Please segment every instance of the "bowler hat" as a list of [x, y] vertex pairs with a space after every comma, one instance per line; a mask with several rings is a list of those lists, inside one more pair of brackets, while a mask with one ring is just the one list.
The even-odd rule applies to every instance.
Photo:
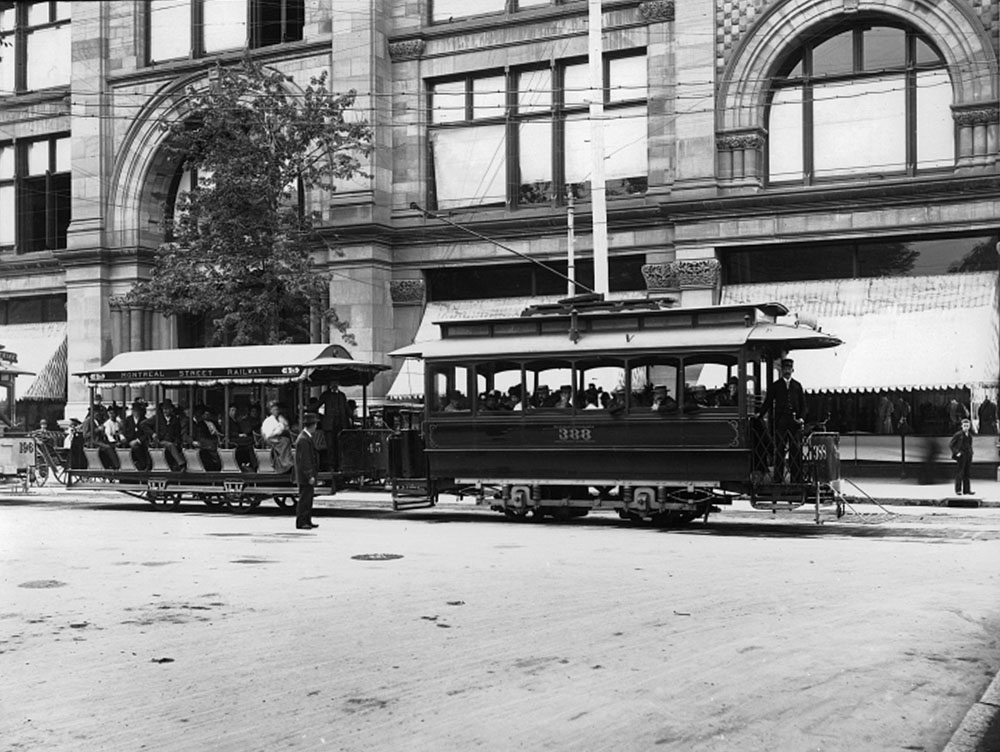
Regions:
[[319, 414], [312, 412], [307, 412], [303, 414], [302, 421], [303, 425], [314, 425], [318, 424], [319, 420]]

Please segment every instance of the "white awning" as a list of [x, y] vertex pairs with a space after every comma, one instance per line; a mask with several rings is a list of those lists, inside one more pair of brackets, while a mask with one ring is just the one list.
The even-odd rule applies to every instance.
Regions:
[[[543, 303], [554, 303], [566, 296], [563, 295], [549, 296], [531, 296], [511, 298], [453, 301], [428, 302], [412, 345], [441, 340], [441, 331], [436, 322], [452, 320], [485, 319], [507, 316], [518, 316], [527, 306]], [[423, 400], [424, 364], [420, 358], [406, 356], [387, 394], [388, 398], [394, 400]]]
[[[65, 379], [65, 342], [67, 334], [66, 321], [28, 324], [10, 324], [0, 326], [0, 343], [6, 352], [17, 353], [17, 361], [12, 368], [26, 373], [15, 378], [16, 399], [30, 398], [41, 399], [65, 399], [66, 394]], [[62, 356], [61, 371], [59, 360], [60, 352]], [[58, 389], [61, 374], [61, 394]]]
[[795, 375], [807, 391], [869, 391], [994, 386], [1000, 376], [1000, 317], [997, 310], [997, 272], [932, 276], [851, 279], [726, 286], [721, 302], [731, 304], [767, 299], [784, 303], [791, 310], [815, 319], [823, 331], [836, 334], [845, 344], [829, 350], [798, 351], [795, 355]]

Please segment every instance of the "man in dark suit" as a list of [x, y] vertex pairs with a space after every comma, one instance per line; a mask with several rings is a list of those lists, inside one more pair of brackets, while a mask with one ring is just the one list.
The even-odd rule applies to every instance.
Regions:
[[791, 481], [802, 482], [801, 430], [805, 420], [806, 407], [803, 386], [792, 377], [794, 361], [785, 357], [781, 362], [781, 378], [771, 384], [759, 414], [769, 416], [775, 451], [775, 462], [773, 478], [776, 482], [784, 482], [785, 474], [785, 454], [789, 455], [791, 470]]
[[320, 399], [323, 412], [322, 419], [322, 428], [325, 434], [328, 457], [326, 462], [332, 471], [339, 471], [339, 450], [338, 437], [341, 431], [351, 426], [351, 418], [347, 403], [346, 395], [341, 392], [337, 381], [331, 381], [325, 391], [321, 394]]
[[949, 444], [953, 459], [957, 461], [957, 468], [955, 482], [955, 492], [957, 496], [963, 494], [970, 495], [974, 494], [970, 486], [970, 475], [973, 452], [973, 444], [971, 432], [971, 421], [968, 417], [961, 420], [961, 429], [951, 437]]
[[146, 416], [146, 405], [138, 400], [132, 403], [130, 415], [123, 421], [122, 433], [130, 448], [133, 462], [137, 470], [144, 471], [151, 469], [152, 463], [148, 448], [152, 437], [153, 429]]
[[298, 500], [296, 506], [296, 528], [306, 530], [318, 527], [312, 520], [313, 500], [318, 471], [319, 459], [313, 435], [317, 429], [318, 417], [315, 413], [304, 413], [302, 421], [302, 429], [299, 433], [294, 448], [295, 477], [298, 488]]

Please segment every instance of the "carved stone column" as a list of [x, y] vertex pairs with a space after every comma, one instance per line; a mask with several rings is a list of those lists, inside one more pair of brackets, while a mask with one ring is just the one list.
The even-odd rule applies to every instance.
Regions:
[[671, 293], [679, 293], [680, 289], [676, 271], [676, 262], [643, 264], [641, 271], [645, 281], [648, 295], [654, 295], [658, 296]]
[[137, 305], [129, 305], [129, 342], [128, 351], [135, 352], [143, 350], [143, 339], [145, 327], [145, 322], [144, 309]]
[[953, 115], [958, 135], [957, 168], [977, 168], [988, 167], [996, 163], [998, 156], [998, 140], [1000, 140], [1000, 107], [995, 104], [980, 104], [970, 107], [953, 107]]
[[108, 300], [110, 315], [112, 356], [116, 355], [124, 351], [123, 346], [125, 339], [124, 333], [128, 324], [124, 322], [125, 314], [124, 310], [125, 306], [123, 296], [109, 296]]
[[765, 142], [764, 135], [759, 129], [750, 131], [734, 132], [716, 135], [717, 175], [721, 183], [763, 185], [762, 167], [763, 163], [762, 155]]
[[638, 6], [639, 13], [642, 18], [649, 23], [662, 22], [670, 22], [674, 20], [675, 16], [675, 7], [674, 0], [647, 0]]
[[403, 279], [401, 280], [391, 280], [390, 285], [390, 294], [393, 306], [423, 305], [424, 299], [426, 282], [422, 279]]

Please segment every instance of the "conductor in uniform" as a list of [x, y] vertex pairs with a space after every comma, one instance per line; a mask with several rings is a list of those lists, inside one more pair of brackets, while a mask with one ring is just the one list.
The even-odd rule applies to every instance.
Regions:
[[302, 429], [299, 433], [294, 446], [294, 461], [295, 477], [298, 488], [298, 500], [296, 504], [296, 528], [308, 530], [319, 526], [312, 522], [313, 501], [319, 463], [319, 458], [314, 439], [314, 435], [317, 429], [318, 417], [315, 413], [305, 413], [302, 420]]
[[792, 482], [802, 482], [801, 431], [805, 421], [806, 407], [803, 386], [793, 378], [794, 364], [793, 359], [785, 358], [780, 361], [781, 378], [771, 384], [758, 415], [766, 415], [770, 417], [775, 453], [775, 464], [773, 477], [776, 482], [784, 482], [785, 474], [785, 454], [789, 454]]

